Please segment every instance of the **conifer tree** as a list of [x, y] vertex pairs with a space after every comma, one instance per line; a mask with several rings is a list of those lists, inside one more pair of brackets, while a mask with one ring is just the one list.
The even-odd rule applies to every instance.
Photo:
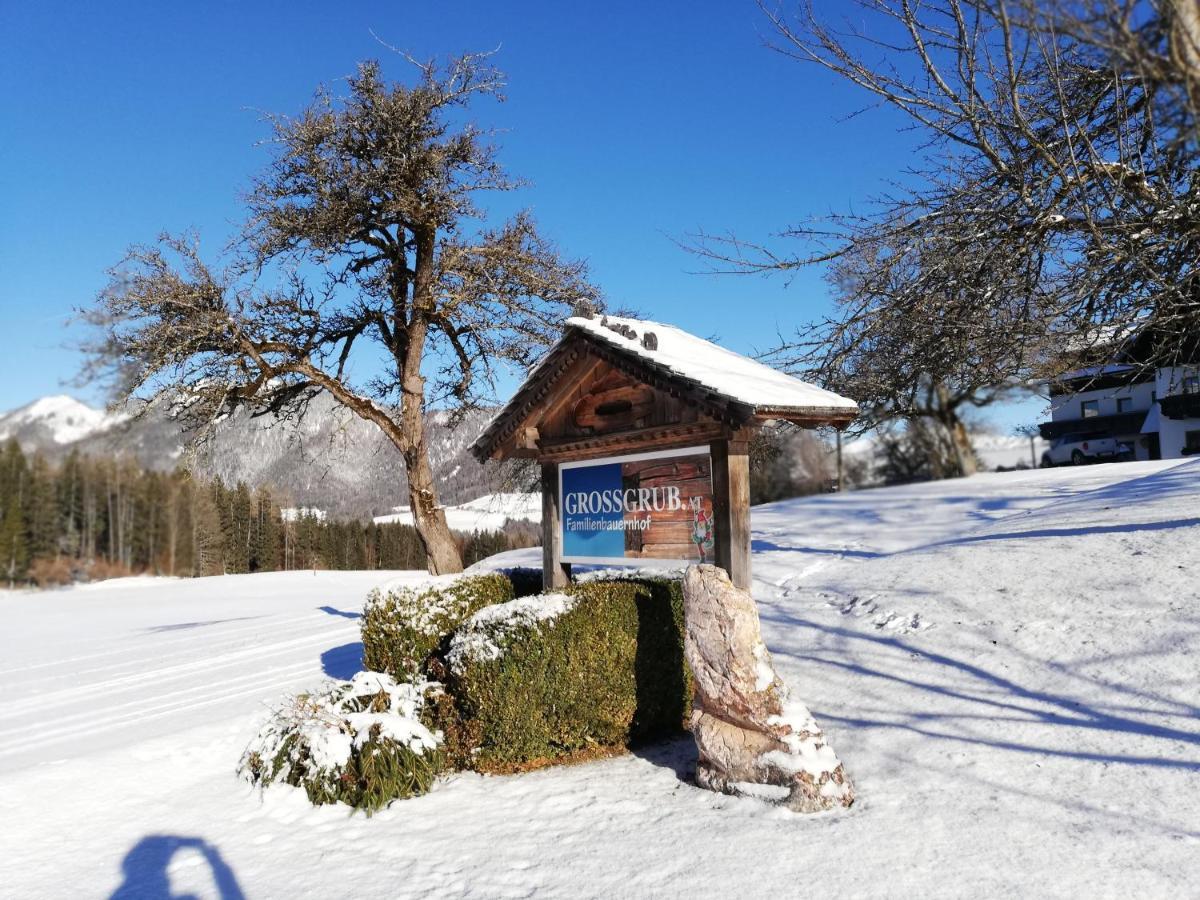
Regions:
[[254, 519], [253, 526], [253, 542], [250, 565], [250, 571], [274, 571], [280, 568], [281, 544], [281, 524], [279, 511], [268, 488], [262, 488], [256, 494], [253, 500]]
[[29, 468], [27, 501], [25, 505], [28, 536], [28, 552], [30, 558], [53, 558], [58, 556], [58, 536], [61, 523], [58, 494], [54, 477], [46, 460], [39, 454], [34, 456]]
[[238, 482], [232, 491], [227, 493], [228, 518], [224, 529], [226, 570], [229, 574], [250, 572], [251, 541], [253, 525], [252, 502], [250, 491], [244, 483]]
[[5, 443], [3, 451], [0, 455], [0, 504], [5, 504], [13, 497], [19, 497], [24, 490], [27, 473], [27, 461], [17, 441], [11, 439]]
[[10, 497], [4, 508], [3, 517], [0, 521], [0, 562], [4, 567], [4, 573], [10, 587], [25, 576], [28, 560], [22, 504], [15, 495]]
[[82, 475], [81, 457], [78, 450], [72, 450], [62, 464], [55, 480], [58, 510], [60, 515], [58, 534], [59, 545], [62, 551], [74, 558], [79, 559], [82, 554], [83, 540], [82, 536], [83, 518], [82, 489], [81, 481]]
[[221, 574], [225, 571], [223, 558], [224, 534], [221, 517], [214, 496], [224, 492], [218, 481], [211, 489], [199, 488], [193, 491], [191, 496], [192, 554], [192, 574], [199, 576]]

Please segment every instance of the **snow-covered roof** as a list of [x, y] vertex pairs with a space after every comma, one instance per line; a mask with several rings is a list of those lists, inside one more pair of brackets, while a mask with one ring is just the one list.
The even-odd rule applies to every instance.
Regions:
[[1061, 382], [1074, 381], [1110, 375], [1115, 375], [1129, 373], [1136, 371], [1137, 367], [1125, 364], [1110, 364], [1104, 365], [1087, 367], [1069, 371], [1059, 376], [1056, 380]]
[[647, 377], [670, 381], [702, 402], [737, 408], [739, 418], [780, 418], [812, 424], [847, 424], [859, 411], [855, 401], [806, 382], [665, 323], [615, 316], [569, 317], [563, 337], [530, 372], [524, 384], [488, 424], [471, 447], [478, 459], [486, 459], [519, 419], [529, 416], [546, 389], [533, 390], [538, 383], [555, 377], [552, 372], [565, 346], [582, 338], [636, 362]]
[[[811, 407], [857, 411], [857, 405], [854, 401], [801, 380], [670, 325], [651, 321], [612, 316], [587, 318], [575, 316], [567, 320], [568, 327], [578, 328], [601, 340], [695, 382], [728, 399], [756, 407], [789, 409]], [[633, 337], [615, 331], [613, 327], [632, 330]], [[645, 338], [647, 331], [655, 336], [649, 347]]]

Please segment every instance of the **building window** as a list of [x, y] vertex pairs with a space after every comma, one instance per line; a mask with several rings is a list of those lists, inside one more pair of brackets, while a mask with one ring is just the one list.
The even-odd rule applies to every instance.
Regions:
[[1200, 430], [1190, 430], [1185, 433], [1185, 444], [1182, 451], [1184, 455], [1189, 455], [1200, 454]]
[[1182, 392], [1186, 394], [1200, 393], [1200, 376], [1188, 376], [1183, 379], [1182, 384]]
[[1117, 414], [1132, 412], [1132, 398], [1123, 397], [1117, 399]]
[[1082, 418], [1098, 417], [1099, 413], [1099, 400], [1081, 401], [1081, 412]]

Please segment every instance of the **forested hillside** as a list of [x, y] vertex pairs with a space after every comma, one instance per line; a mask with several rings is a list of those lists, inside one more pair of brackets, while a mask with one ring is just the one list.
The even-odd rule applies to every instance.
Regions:
[[[38, 453], [27, 456], [14, 439], [0, 449], [0, 580], [9, 585], [31, 582], [43, 586], [140, 573], [195, 576], [295, 569], [424, 569], [426, 558], [412, 526], [305, 516], [282, 516], [280, 496], [264, 486], [253, 490], [240, 481], [230, 485], [220, 478], [197, 478], [180, 469], [165, 472], [142, 468], [130, 458], [94, 457], [72, 450], [57, 464]], [[468, 562], [530, 541], [527, 532], [510, 539], [501, 531], [459, 536]]]

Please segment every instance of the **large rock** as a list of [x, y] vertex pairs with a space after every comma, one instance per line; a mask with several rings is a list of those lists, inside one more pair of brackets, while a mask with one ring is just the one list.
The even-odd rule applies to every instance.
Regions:
[[851, 805], [855, 796], [842, 765], [804, 704], [789, 699], [787, 689], [776, 673], [762, 638], [757, 608], [750, 594], [733, 586], [724, 570], [710, 565], [693, 565], [686, 571], [683, 583], [685, 619], [685, 653], [696, 683], [691, 725], [699, 752], [697, 783], [712, 790], [775, 800], [797, 811], [810, 812]]

